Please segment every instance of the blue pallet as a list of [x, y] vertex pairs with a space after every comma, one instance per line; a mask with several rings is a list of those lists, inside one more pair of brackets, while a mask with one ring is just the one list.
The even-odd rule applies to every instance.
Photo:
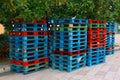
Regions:
[[23, 54], [22, 55], [18, 54], [9, 54], [9, 58], [11, 59], [18, 60], [27, 61], [36, 60], [40, 58], [46, 58], [48, 56], [47, 53], [38, 54], [34, 53], [35, 54], [29, 55], [25, 54], [27, 55]]
[[87, 62], [98, 61], [102, 59], [106, 58], [106, 55], [102, 56], [95, 55], [93, 56], [87, 56], [87, 60], [86, 58]]
[[115, 37], [113, 36], [109, 37], [111, 36], [108, 36], [106, 42], [106, 47], [110, 47], [115, 45]]
[[11, 47], [10, 45], [10, 49], [13, 50], [27, 50], [40, 48], [43, 49], [47, 48], [47, 45], [37, 46], [36, 45], [34, 46], [27, 47], [26, 45], [23, 45], [19, 46], [13, 46]]
[[105, 51], [106, 49], [106, 47], [102, 47], [98, 49], [101, 51]]
[[86, 24], [87, 27], [88, 21], [88, 20], [79, 19], [75, 18], [67, 18], [65, 19], [59, 19], [58, 22], [60, 24]]
[[115, 32], [115, 29], [107, 29], [107, 32]]
[[106, 25], [107, 32], [115, 32], [116, 24], [115, 22], [107, 22]]
[[75, 40], [79, 39], [77, 40], [82, 39], [86, 39], [88, 38], [84, 35], [79, 35], [81, 36], [75, 35], [70, 36], [66, 35], [63, 36], [59, 35], [54, 35], [54, 39], [60, 39], [69, 40], [67, 39], [71, 40]]
[[43, 46], [47, 46], [49, 44], [45, 44], [48, 42], [39, 42], [35, 41], [34, 43], [33, 41], [31, 42], [27, 43], [29, 42], [12, 42], [8, 43], [10, 44], [10, 47], [16, 47], [14, 46], [18, 47], [17, 46], [20, 48], [26, 47], [30, 48], [28, 47], [34, 47], [32, 46], [36, 47], [37, 46], [38, 47]]
[[113, 42], [112, 44], [110, 43], [108, 44], [106, 44], [106, 46], [107, 48], [115, 46]]
[[55, 36], [59, 35], [64, 36], [81, 36], [84, 35], [82, 36], [87, 35], [87, 31], [69, 31], [71, 32], [65, 31], [54, 31], [53, 34]]
[[65, 70], [69, 72], [73, 71], [82, 67], [85, 67], [86, 61], [86, 54], [79, 54], [74, 56], [70, 56], [64, 55], [65, 56], [57, 54], [52, 54], [51, 61], [52, 59], [52, 66], [51, 64], [53, 70], [54, 69], [59, 69], [61, 71]]
[[63, 55], [65, 56], [57, 54], [52, 54], [51, 56], [52, 64], [61, 64], [63, 66], [64, 65], [69, 66], [73, 67], [71, 66], [77, 65], [81, 63], [85, 63], [86, 61], [86, 54], [77, 55], [73, 56], [71, 56]]
[[61, 48], [61, 47], [65, 48], [69, 48], [82, 47], [87, 47], [87, 46], [86, 42], [76, 43], [78, 42], [74, 43], [65, 43], [59, 42], [61, 43], [53, 43], [53, 47], [57, 48]]
[[102, 59], [98, 61], [90, 61], [89, 59], [89, 62], [87, 61], [86, 65], [90, 67], [93, 66], [101, 64], [106, 62], [106, 61], [105, 57], [104, 59]]
[[115, 38], [115, 35], [106, 35], [107, 38]]
[[73, 34], [69, 33], [67, 34], [59, 33], [61, 34], [55, 33], [53, 33], [53, 36], [59, 37], [62, 36], [60, 37], [65, 37], [76, 36], [81, 37], [81, 38], [86, 36], [88, 34], [84, 33], [86, 34], [82, 34], [76, 33], [78, 34]]
[[14, 40], [12, 41], [19, 40], [25, 40], [29, 41], [34, 40], [47, 40], [48, 38], [48, 36], [42, 36], [44, 37], [36, 36], [11, 36], [9, 37], [10, 41]]
[[20, 48], [16, 49], [10, 49], [10, 52], [19, 52], [24, 53], [28, 53], [36, 51], [38, 52], [44, 50], [46, 51], [47, 49], [48, 51], [47, 47], [42, 47], [44, 48], [39, 48], [27, 49], [18, 49]]
[[13, 41], [9, 43], [11, 46], [23, 46], [21, 47], [28, 46], [28, 47], [35, 46], [39, 46], [37, 47], [42, 46], [47, 46], [47, 44], [45, 44], [49, 41], [44, 42], [34, 41], [19, 41], [21, 42], [17, 41]]
[[53, 24], [57, 22], [58, 21], [54, 19], [51, 19], [47, 20], [48, 25], [49, 24]]
[[81, 48], [79, 47], [83, 48], [81, 47], [87, 47], [87, 44], [85, 43], [80, 43], [76, 44], [78, 43], [73, 44], [69, 43], [68, 44], [62, 43], [57, 43], [52, 45], [54, 46], [52, 47], [57, 48], [67, 48], [65, 49], [72, 48], [77, 48], [75, 47]]
[[110, 55], [114, 54], [114, 50], [106, 50], [106, 55]]
[[15, 65], [13, 63], [10, 67], [10, 70], [18, 73], [28, 74], [38, 71], [43, 70], [47, 68], [48, 68], [48, 63], [44, 63], [42, 64], [38, 64], [30, 66], [25, 66], [27, 67]]
[[37, 43], [39, 42], [33, 43], [26, 43], [22, 42], [24, 43], [19, 42], [21, 43], [13, 42], [8, 43], [10, 44], [10, 47], [17, 47], [18, 46], [20, 48], [25, 48], [23, 47], [27, 48], [28, 46], [28, 48], [33, 47], [38, 47], [47, 46], [49, 44], [45, 44], [48, 42], [44, 43], [46, 42], [41, 42]]
[[16, 39], [12, 39], [14, 40], [9, 40], [9, 42], [29, 42], [27, 43], [31, 42], [29, 43], [34, 42], [47, 42], [48, 39], [36, 39], [26, 40]]
[[106, 43], [111, 44], [109, 43], [114, 43], [115, 41], [115, 39], [108, 39], [107, 38]]
[[70, 48], [66, 47], [60, 47], [56, 48], [58, 47], [53, 47], [54, 50], [64, 51], [73, 52], [80, 50], [86, 50], [87, 48], [87, 46], [83, 46], [79, 47]]
[[77, 45], [82, 46], [86, 46], [87, 45], [87, 41], [85, 41], [79, 42], [81, 41], [77, 42], [71, 42], [67, 41], [69, 42], [65, 41], [63, 42], [61, 41], [53, 41], [54, 43], [52, 44], [57, 45], [61, 45], [74, 47], [75, 46], [79, 46]]
[[87, 52], [87, 66], [92, 66], [102, 63], [104, 63], [106, 58], [106, 50], [103, 49], [101, 50], [98, 49], [98, 52], [97, 50], [94, 52], [95, 51], [91, 52], [93, 51]]
[[90, 57], [94, 56], [98, 57], [102, 55], [103, 56], [105, 56], [105, 51], [100, 51], [96, 52], [87, 52], [87, 56]]
[[46, 48], [43, 49], [35, 49], [25, 50], [27, 51], [23, 50], [14, 50], [10, 49], [9, 52], [13, 54], [13, 53], [16, 54], [31, 54], [36, 52], [39, 53], [44, 53], [42, 52], [47, 53], [45, 52], [49, 50]]
[[70, 60], [77, 60], [79, 58], [84, 57], [85, 58], [86, 57], [86, 53], [82, 54], [78, 54], [73, 56], [63, 55], [58, 54], [54, 54], [50, 55], [53, 57], [51, 58], [55, 58], [54, 59], [58, 57], [58, 58], [62, 59], [59, 61], [65, 60], [69, 61]]
[[46, 45], [47, 42], [36, 42], [38, 41], [32, 42], [15, 42], [13, 41], [8, 44], [12, 47], [17, 46], [21, 48], [23, 47], [27, 47], [38, 46], [38, 47], [41, 46], [47, 46], [47, 43]]
[[94, 52], [105, 51], [107, 49], [103, 47], [104, 48], [97, 48], [89, 49], [88, 47], [87, 52], [91, 53], [92, 52]]
[[106, 43], [114, 43], [115, 41], [115, 39], [108, 39], [107, 38]]
[[87, 37], [86, 36], [84, 37], [76, 37], [74, 40], [74, 36], [71, 40], [70, 38], [72, 37], [67, 37], [69, 38], [66, 37], [62, 39], [63, 38], [57, 37], [55, 39], [51, 39], [55, 42], [59, 42], [66, 43], [74, 43], [79, 42], [77, 43], [81, 42], [79, 43], [86, 42], [87, 42]]
[[90, 61], [97, 61], [98, 59], [98, 62], [101, 58], [105, 58], [105, 54], [101, 55], [95, 54], [97, 55], [87, 56], [87, 60]]
[[113, 26], [115, 27], [116, 25], [116, 23], [114, 22], [107, 22], [106, 25]]
[[107, 37], [106, 41], [115, 41], [115, 37], [111, 38], [113, 37]]
[[115, 41], [113, 40], [114, 41], [110, 40], [107, 40], [106, 44], [109, 45], [114, 45]]
[[86, 37], [76, 36], [54, 36], [54, 38], [50, 40], [60, 40], [58, 41], [62, 40], [64, 41], [73, 40], [78, 40], [83, 41], [83, 40], [87, 41], [87, 38]]
[[19, 52], [18, 50], [18, 52], [14, 52], [10, 50], [10, 52], [8, 53], [18, 55], [24, 55], [22, 56], [26, 55], [37, 54], [41, 54], [45, 53], [46, 54], [48, 50], [46, 49], [47, 50], [43, 49], [39, 49], [41, 50], [34, 49], [34, 50], [24, 52], [23, 50], [23, 52]]
[[13, 30], [16, 31], [47, 31], [47, 25], [45, 24], [31, 24], [19, 23], [15, 23], [14, 26]]
[[114, 42], [115, 40], [115, 38], [111, 38], [113, 37], [109, 38], [111, 37], [107, 38], [106, 41], [110, 41]]
[[14, 42], [18, 43], [16, 42], [21, 43], [19, 42], [24, 43], [28, 43], [41, 42], [48, 42], [48, 39], [41, 40], [35, 39], [33, 40], [9, 40], [9, 42], [13, 43], [11, 42], [16, 43]]
[[55, 67], [52, 63], [52, 69], [59, 69], [61, 71], [73, 72], [74, 71], [86, 66], [86, 64], [76, 65], [72, 67], [62, 66], [62, 67], [58, 65], [58, 67], [55, 63]]

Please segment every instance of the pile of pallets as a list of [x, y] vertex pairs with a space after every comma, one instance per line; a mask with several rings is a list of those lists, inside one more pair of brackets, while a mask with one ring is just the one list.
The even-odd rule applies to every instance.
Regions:
[[88, 28], [88, 42], [87, 47], [88, 45], [87, 52], [87, 66], [91, 66], [96, 65], [102, 63], [104, 63], [106, 58], [105, 56], [106, 44], [106, 21], [102, 20], [89, 20], [88, 23], [89, 21]]
[[55, 24], [54, 22], [53, 31], [52, 37], [51, 39], [53, 46], [52, 45], [53, 54], [51, 55], [52, 65], [51, 64], [52, 69], [58, 69], [62, 71], [64, 70], [70, 72], [74, 70], [76, 70], [80, 68], [85, 66], [86, 64], [86, 57], [87, 41], [87, 26], [88, 22], [87, 20], [75, 19], [60, 19], [62, 20], [58, 20]]
[[48, 56], [47, 52], [48, 54], [47, 47], [48, 39], [48, 35], [46, 21], [44, 20], [40, 23], [36, 22], [34, 23], [30, 23], [18, 22], [14, 23], [14, 27], [13, 31], [12, 31], [9, 33], [10, 37], [10, 63], [11, 71], [20, 72], [26, 74], [40, 70], [44, 69], [48, 67]]
[[114, 54], [114, 50], [115, 36], [115, 31], [116, 23], [112, 22], [107, 22], [106, 25], [107, 29], [106, 27], [107, 31], [107, 33], [106, 40], [107, 38], [106, 45], [106, 55]]
[[53, 53], [52, 48], [53, 45], [52, 40], [53, 42], [52, 38], [53, 34], [52, 36], [53, 30], [53, 26], [54, 20], [48, 20], [47, 22], [48, 34], [48, 53], [49, 61], [49, 65], [50, 67], [52, 62], [50, 58], [52, 53]]
[[86, 20], [74, 18], [67, 18], [65, 19], [51, 20], [45, 21], [47, 20], [37, 20], [33, 22], [35, 23], [25, 23], [23, 19], [16, 19], [20, 22], [16, 22], [16, 20], [14, 20], [14, 30], [9, 33], [10, 37], [10, 57], [11, 71], [20, 72], [26, 74], [44, 69], [48, 67], [48, 65], [54, 69], [58, 69], [61, 71], [66, 71], [71, 72], [80, 68], [87, 66], [92, 66], [103, 63], [106, 61], [106, 55], [113, 54], [114, 52], [114, 38], [115, 40], [114, 34], [115, 34], [114, 30], [117, 24], [109, 22], [107, 24], [105, 20]]

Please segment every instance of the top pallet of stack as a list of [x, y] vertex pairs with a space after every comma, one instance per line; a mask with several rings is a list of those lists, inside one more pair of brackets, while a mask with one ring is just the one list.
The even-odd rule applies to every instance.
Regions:
[[79, 19], [75, 18], [66, 18], [64, 19], [60, 19], [56, 22], [59, 24], [86, 24], [87, 25], [88, 24], [88, 20]]
[[104, 20], [88, 20], [88, 27], [91, 28], [106, 28], [106, 21]]

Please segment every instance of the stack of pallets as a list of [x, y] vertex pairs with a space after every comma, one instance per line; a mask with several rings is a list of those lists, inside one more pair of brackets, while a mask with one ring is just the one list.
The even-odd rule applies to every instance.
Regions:
[[115, 31], [116, 23], [111, 22], [107, 22], [106, 25], [107, 29], [106, 27], [107, 31], [107, 33], [106, 40], [107, 38], [106, 45], [106, 55], [114, 54], [114, 48], [115, 38], [114, 34], [115, 36]]
[[53, 44], [52, 51], [53, 49], [53, 54], [51, 55], [52, 65], [51, 64], [52, 69], [59, 69], [61, 71], [65, 70], [66, 71], [70, 72], [78, 69], [85, 66], [86, 64], [86, 57], [87, 41], [87, 28], [88, 22], [87, 20], [75, 19], [63, 19], [59, 20], [55, 23], [54, 23], [52, 40], [51, 40]]
[[88, 45], [87, 52], [87, 66], [91, 66], [96, 65], [102, 63], [104, 63], [106, 58], [105, 56], [106, 42], [106, 21], [102, 20], [89, 20], [88, 23], [89, 21], [88, 28], [88, 43], [87, 47]]
[[53, 30], [53, 24], [55, 20], [48, 20], [47, 22], [48, 34], [48, 52], [49, 62], [49, 66], [51, 66], [51, 61], [52, 63], [50, 56], [51, 58], [51, 55], [53, 52], [52, 48], [53, 44], [52, 40], [53, 42], [52, 38], [53, 39], [52, 37], [54, 36], [52, 35], [53, 31], [52, 28]]
[[49, 61], [48, 57], [47, 52], [48, 54], [47, 50], [48, 36], [46, 21], [44, 19], [42, 22], [38, 24], [38, 22], [33, 23], [29, 23], [19, 22], [14, 23], [14, 27], [13, 31], [12, 31], [9, 33], [10, 37], [10, 57], [11, 71], [20, 72], [26, 74], [40, 70], [44, 69], [48, 67], [48, 59]]

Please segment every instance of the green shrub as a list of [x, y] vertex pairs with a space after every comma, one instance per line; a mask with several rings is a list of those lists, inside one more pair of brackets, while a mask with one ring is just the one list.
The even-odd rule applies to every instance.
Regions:
[[9, 54], [9, 41], [8, 34], [6, 33], [1, 35], [0, 36], [0, 58], [7, 58]]

